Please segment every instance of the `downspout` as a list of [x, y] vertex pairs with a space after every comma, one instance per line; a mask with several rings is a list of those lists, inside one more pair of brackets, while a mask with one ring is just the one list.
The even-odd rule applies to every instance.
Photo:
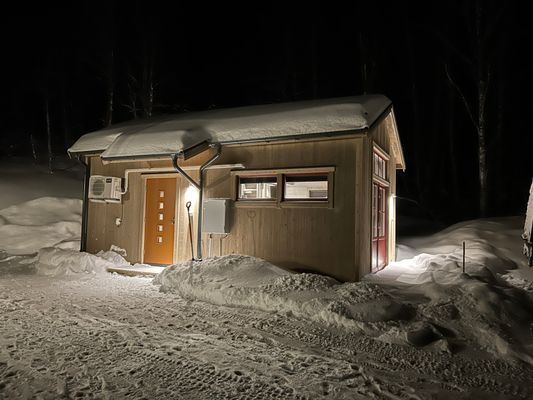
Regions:
[[201, 188], [199, 184], [178, 165], [178, 163], [179, 153], [177, 153], [172, 155], [172, 163], [175, 170], [179, 173], [193, 186], [201, 192]]
[[179, 166], [177, 162], [179, 157], [178, 153], [172, 156], [172, 163], [174, 167], [180, 174], [186, 178], [189, 183], [199, 190], [198, 211], [197, 248], [197, 260], [202, 260], [202, 228], [203, 206], [204, 173], [206, 168], [207, 168], [221, 156], [221, 144], [215, 144], [211, 146], [216, 148], [216, 153], [208, 160], [200, 166], [199, 175], [199, 181], [198, 183]]
[[83, 156], [80, 155], [75, 158], [84, 166], [84, 179], [83, 192], [82, 215], [81, 233], [80, 244], [80, 252], [85, 252], [86, 250], [87, 237], [88, 223], [88, 198], [89, 190], [90, 168], [90, 159], [86, 163], [83, 159]]

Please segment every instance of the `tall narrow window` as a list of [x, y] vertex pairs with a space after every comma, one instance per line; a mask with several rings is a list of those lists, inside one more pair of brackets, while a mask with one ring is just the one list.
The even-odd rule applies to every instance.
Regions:
[[387, 161], [379, 154], [375, 151], [374, 150], [373, 158], [374, 174], [377, 176], [386, 180], [387, 178]]
[[239, 176], [238, 181], [238, 200], [275, 200], [277, 195], [277, 178], [274, 174], [273, 176]]
[[299, 174], [290, 174], [284, 175], [284, 193], [283, 200], [313, 200], [324, 201], [328, 200], [328, 174], [326, 173], [320, 174], [303, 173]]

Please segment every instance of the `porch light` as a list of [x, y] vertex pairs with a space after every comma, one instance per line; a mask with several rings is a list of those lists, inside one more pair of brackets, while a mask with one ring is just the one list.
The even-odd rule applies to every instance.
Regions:
[[185, 203], [190, 202], [191, 206], [190, 209], [190, 213], [192, 213], [192, 209], [193, 210], [198, 197], [198, 191], [194, 186], [190, 185], [189, 185], [185, 192]]
[[393, 194], [389, 196], [388, 213], [389, 224], [393, 223], [393, 222], [395, 218], [395, 200], [396, 196], [397, 195]]

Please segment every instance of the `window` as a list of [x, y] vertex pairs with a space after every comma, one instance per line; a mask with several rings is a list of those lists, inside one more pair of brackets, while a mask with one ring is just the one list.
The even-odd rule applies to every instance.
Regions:
[[305, 200], [326, 201], [328, 198], [328, 174], [325, 173], [321, 174], [309, 174], [303, 173], [301, 174], [288, 174], [284, 175], [284, 193], [283, 200], [287, 200], [291, 201], [298, 200]]
[[386, 180], [387, 178], [387, 160], [378, 153], [379, 152], [374, 151], [373, 156], [373, 161], [374, 175]]
[[238, 200], [275, 200], [277, 196], [277, 177], [274, 175], [270, 176], [238, 176]]
[[333, 207], [333, 187], [334, 167], [307, 167], [305, 168], [293, 168], [270, 170], [238, 170], [230, 172], [235, 178], [234, 183], [235, 187], [234, 197], [237, 207], [257, 207], [259, 203], [263, 207], [273, 207], [277, 208], [290, 207]]

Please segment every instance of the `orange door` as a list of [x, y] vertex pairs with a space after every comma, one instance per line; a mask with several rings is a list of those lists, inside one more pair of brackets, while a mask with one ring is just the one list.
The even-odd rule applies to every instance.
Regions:
[[148, 178], [146, 182], [145, 217], [144, 240], [144, 262], [150, 264], [172, 264], [174, 252], [174, 228], [175, 214], [176, 192], [176, 178]]
[[386, 266], [387, 262], [387, 195], [386, 197], [387, 189], [373, 182], [372, 214], [372, 272], [376, 272]]

